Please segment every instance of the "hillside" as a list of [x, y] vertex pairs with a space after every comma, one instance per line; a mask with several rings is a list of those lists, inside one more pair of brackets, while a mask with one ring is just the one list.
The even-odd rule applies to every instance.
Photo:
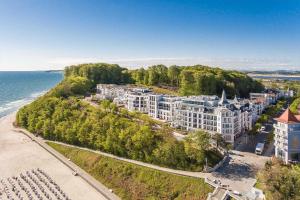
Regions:
[[[110, 67], [110, 65], [97, 67], [89, 65], [89, 67], [84, 66], [67, 68], [65, 72], [66, 76], [64, 80], [54, 88], [46, 94], [30, 104], [20, 109], [17, 115], [17, 124], [22, 127], [49, 140], [61, 141], [67, 143], [99, 150], [120, 156], [155, 164], [166, 167], [196, 171], [202, 171], [205, 163], [205, 157], [208, 157], [208, 163], [211, 167], [218, 162], [222, 157], [215, 149], [211, 148], [208, 141], [210, 136], [207, 133], [199, 131], [189, 135], [197, 140], [188, 139], [181, 141], [177, 141], [172, 134], [174, 130], [167, 125], [163, 125], [143, 114], [134, 112], [129, 112], [125, 109], [119, 108], [114, 104], [105, 100], [101, 102], [99, 107], [95, 108], [82, 100], [83, 95], [90, 91], [96, 83], [116, 83], [120, 80], [117, 75], [128, 77], [127, 73], [124, 69], [117, 66]], [[90, 71], [91, 69], [98, 72], [100, 77], [96, 76]], [[115, 78], [106, 78], [109, 75]], [[101, 69], [104, 74], [100, 73]]]
[[198, 199], [196, 200], [206, 199], [209, 192], [212, 192], [213, 189], [201, 179], [176, 175], [128, 163], [107, 157], [102, 156], [98, 154], [87, 151], [50, 142], [49, 145], [57, 151], [59, 152], [83, 169], [89, 173], [95, 178], [108, 187], [113, 189], [116, 194], [123, 199], [128, 200], [153, 199], [166, 199], [189, 200]]

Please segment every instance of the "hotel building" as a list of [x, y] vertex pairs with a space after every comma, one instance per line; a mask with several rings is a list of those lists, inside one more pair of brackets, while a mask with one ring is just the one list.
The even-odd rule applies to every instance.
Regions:
[[121, 105], [132, 111], [137, 111], [148, 114], [152, 118], [165, 121], [175, 128], [188, 131], [191, 131], [199, 129], [204, 130], [212, 134], [217, 133], [222, 134], [226, 142], [234, 144], [236, 138], [247, 130], [251, 130], [254, 123], [265, 108], [267, 106], [277, 100], [279, 96], [271, 92], [263, 93], [250, 93], [250, 99], [244, 99], [240, 100], [235, 97], [233, 100], [227, 100], [225, 91], [222, 92], [222, 97], [220, 98], [214, 95], [210, 96], [206, 95], [182, 97], [159, 94], [152, 93], [149, 89], [143, 88], [136, 88], [125, 86], [99, 84], [97, 87], [97, 95], [102, 98], [112, 99], [117, 105]]
[[275, 156], [278, 158], [282, 159], [284, 163], [288, 163], [292, 161], [300, 162], [300, 115], [294, 115], [288, 108], [280, 117], [276, 119], [277, 123], [275, 124], [274, 125], [275, 131], [274, 129], [275, 139], [274, 137], [275, 143], [274, 142], [275, 147]]

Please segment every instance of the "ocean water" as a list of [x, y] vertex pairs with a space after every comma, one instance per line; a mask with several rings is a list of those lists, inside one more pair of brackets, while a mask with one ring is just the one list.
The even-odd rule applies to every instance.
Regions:
[[268, 75], [264, 76], [259, 76], [260, 75], [256, 76], [250, 76], [254, 78], [265, 79], [273, 79], [277, 80], [275, 79], [281, 80], [296, 81], [300, 81], [300, 77], [296, 77], [284, 76], [266, 76]]
[[16, 110], [22, 106], [30, 102], [39, 96], [43, 94], [60, 82], [63, 78], [63, 73], [59, 72], [47, 72], [38, 71], [34, 72], [0, 72], [0, 118]]

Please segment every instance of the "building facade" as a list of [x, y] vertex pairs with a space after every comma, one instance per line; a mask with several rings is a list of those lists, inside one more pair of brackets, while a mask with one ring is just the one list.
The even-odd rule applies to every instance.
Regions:
[[280, 159], [282, 159], [284, 163], [294, 162], [299, 162], [300, 160], [300, 115], [294, 115], [288, 108], [280, 117], [276, 119], [277, 123], [275, 125], [274, 123], [275, 144], [274, 142], [275, 148], [275, 156]]
[[188, 131], [203, 130], [212, 134], [218, 133], [222, 135], [226, 142], [234, 144], [236, 138], [248, 130], [251, 130], [254, 123], [258, 118], [266, 107], [278, 99], [280, 95], [272, 91], [267, 91], [263, 93], [250, 93], [250, 99], [239, 99], [236, 97], [232, 100], [227, 100], [225, 91], [223, 91], [221, 98], [214, 95], [209, 96], [207, 95], [183, 97], [152, 93], [148, 88], [137, 88], [125, 86], [98, 84], [97, 89], [97, 94], [100, 98], [98, 99], [112, 99], [117, 105], [126, 107], [130, 111], [137, 111], [148, 114], [152, 118], [164, 121], [168, 123], [175, 128]]

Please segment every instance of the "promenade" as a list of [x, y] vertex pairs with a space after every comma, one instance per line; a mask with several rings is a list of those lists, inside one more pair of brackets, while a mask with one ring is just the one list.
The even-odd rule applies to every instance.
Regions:
[[[0, 162], [5, 164], [0, 166], [0, 168], [5, 176], [12, 176], [17, 173], [34, 168], [41, 168], [47, 171], [51, 176], [65, 187], [64, 191], [73, 199], [84, 199], [81, 195], [89, 196], [89, 199], [120, 199], [107, 188], [66, 158], [47, 145], [45, 140], [40, 137], [37, 137], [23, 129], [15, 128], [12, 125], [15, 115], [11, 115], [1, 119], [0, 123], [1, 127], [0, 134]], [[232, 191], [239, 191], [242, 195], [251, 190], [255, 182], [255, 174], [257, 170], [263, 167], [263, 163], [270, 158], [246, 152], [232, 151], [229, 157], [219, 169], [212, 173], [194, 172], [172, 169], [121, 157], [116, 156], [108, 153], [75, 146], [58, 142], [56, 143], [78, 148], [99, 154], [100, 155], [131, 163], [145, 167], [178, 175], [202, 178], [213, 181], [216, 180], [223, 186]], [[71, 175], [75, 170], [78, 174], [78, 176]], [[74, 198], [71, 197], [74, 193]]]
[[[92, 200], [120, 199], [112, 193], [105, 187], [88, 175], [86, 176], [85, 172], [59, 154], [53, 154], [48, 151], [38, 143], [37, 143], [25, 135], [15, 130], [12, 124], [15, 118], [15, 114], [11, 114], [0, 119], [0, 179], [5, 179], [16, 176], [27, 171], [35, 170], [38, 168], [46, 172], [57, 183], [70, 199], [75, 200], [83, 200], [87, 199]], [[73, 169], [76, 169], [81, 176], [73, 176]], [[49, 147], [53, 152], [56, 152]], [[92, 184], [88, 183], [92, 181]]]

